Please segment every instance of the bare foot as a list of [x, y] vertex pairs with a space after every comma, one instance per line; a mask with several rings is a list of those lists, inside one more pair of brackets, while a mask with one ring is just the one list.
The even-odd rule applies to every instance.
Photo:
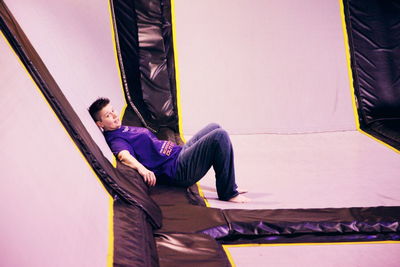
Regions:
[[237, 190], [239, 194], [244, 194], [248, 192], [248, 190], [246, 189], [240, 188], [235, 189]]
[[228, 200], [229, 202], [238, 203], [246, 203], [251, 201], [251, 199], [250, 199], [239, 194], [239, 195], [236, 196]]

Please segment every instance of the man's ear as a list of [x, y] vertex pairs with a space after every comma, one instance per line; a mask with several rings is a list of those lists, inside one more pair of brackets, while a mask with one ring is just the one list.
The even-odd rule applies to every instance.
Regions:
[[96, 125], [102, 129], [103, 129], [103, 123], [100, 121], [96, 121], [96, 123], [95, 121]]

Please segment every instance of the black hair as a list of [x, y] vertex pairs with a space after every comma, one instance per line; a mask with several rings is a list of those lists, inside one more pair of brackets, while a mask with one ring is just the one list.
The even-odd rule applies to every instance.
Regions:
[[103, 109], [106, 105], [110, 103], [110, 99], [101, 97], [99, 98], [91, 104], [88, 110], [91, 116], [95, 122], [99, 121], [101, 120], [98, 113], [99, 113], [101, 109]]

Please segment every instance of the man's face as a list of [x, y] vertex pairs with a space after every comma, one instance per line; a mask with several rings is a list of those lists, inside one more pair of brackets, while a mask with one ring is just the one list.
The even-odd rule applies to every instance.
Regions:
[[106, 131], [115, 130], [121, 127], [121, 121], [120, 121], [117, 113], [111, 105], [112, 104], [107, 104], [98, 114], [101, 120], [96, 122], [97, 125], [102, 128]]

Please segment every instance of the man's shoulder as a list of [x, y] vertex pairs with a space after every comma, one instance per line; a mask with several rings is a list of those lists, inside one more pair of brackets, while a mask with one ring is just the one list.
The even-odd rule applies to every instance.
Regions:
[[120, 129], [116, 129], [118, 130], [106, 131], [103, 132], [104, 137], [108, 140], [116, 138], [119, 138], [117, 137], [121, 136], [121, 132]]
[[124, 139], [129, 139], [133, 137], [136, 134], [135, 127], [127, 126], [122, 126], [118, 129], [113, 131], [105, 132], [104, 131], [104, 135], [107, 140]]
[[102, 133], [106, 136], [110, 136], [119, 134], [124, 131], [127, 131], [124, 129], [129, 127], [127, 126], [121, 126], [120, 128], [113, 130], [107, 131], [105, 131]]

